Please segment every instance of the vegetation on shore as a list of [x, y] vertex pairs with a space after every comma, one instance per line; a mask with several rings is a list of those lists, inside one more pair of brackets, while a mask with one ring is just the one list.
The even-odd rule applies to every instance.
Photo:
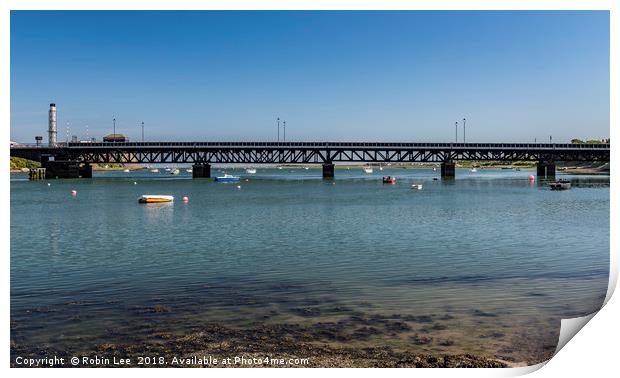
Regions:
[[31, 168], [38, 168], [40, 167], [40, 163], [34, 161], [16, 157], [10, 157], [10, 169], [11, 171], [16, 170], [21, 170], [24, 168], [28, 169]]
[[573, 144], [608, 144], [610, 143], [610, 139], [609, 138], [605, 139], [597, 140], [599, 139], [592, 139], [584, 141], [580, 139], [574, 138], [576, 139], [572, 139], [571, 142]]

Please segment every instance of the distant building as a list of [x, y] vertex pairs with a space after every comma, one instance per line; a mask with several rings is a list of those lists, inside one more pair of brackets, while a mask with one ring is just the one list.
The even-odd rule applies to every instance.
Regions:
[[127, 142], [130, 140], [125, 135], [116, 133], [118, 134], [110, 134], [103, 137], [103, 142]]

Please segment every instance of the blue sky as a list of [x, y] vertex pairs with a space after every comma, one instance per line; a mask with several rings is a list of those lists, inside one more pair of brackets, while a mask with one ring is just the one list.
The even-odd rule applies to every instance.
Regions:
[[146, 140], [276, 140], [276, 117], [287, 120], [287, 140], [303, 140], [455, 141], [454, 122], [467, 117], [467, 141], [548, 141], [550, 135], [559, 143], [575, 137], [598, 138], [609, 137], [609, 12], [537, 11], [402, 11], [394, 12], [274, 11], [220, 12], [214, 11], [158, 12], [136, 11], [12, 11], [11, 16], [11, 140], [33, 143], [35, 135], [46, 135], [48, 104], [53, 101], [58, 105], [59, 140], [65, 140], [67, 121], [71, 133], [85, 139], [87, 124], [90, 136], [99, 138], [112, 131], [112, 117], [117, 118], [117, 131], [127, 134], [133, 140], [140, 140], [140, 121], [145, 121]]

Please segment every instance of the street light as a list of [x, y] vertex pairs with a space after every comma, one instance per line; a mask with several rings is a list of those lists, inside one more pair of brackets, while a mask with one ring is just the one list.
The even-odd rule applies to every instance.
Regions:
[[286, 141], [286, 121], [283, 121], [283, 137], [285, 143]]
[[117, 119], [113, 118], [113, 136], [115, 136], [116, 132], [115, 133], [116, 124], [116, 120]]
[[466, 120], [467, 119], [463, 118], [463, 143], [467, 142], [466, 141], [466, 130], [465, 128], [466, 124]]
[[277, 140], [279, 143], [280, 139], [279, 139], [280, 137], [280, 119], [278, 116], [277, 121]]
[[141, 122], [142, 134], [142, 142], [144, 142], [144, 121]]
[[455, 143], [458, 143], [458, 122], [459, 121], [455, 122]]

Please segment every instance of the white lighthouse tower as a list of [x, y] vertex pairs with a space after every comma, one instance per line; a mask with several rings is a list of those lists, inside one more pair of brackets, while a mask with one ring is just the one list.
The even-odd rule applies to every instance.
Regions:
[[55, 102], [50, 104], [48, 123], [48, 135], [49, 147], [57, 147], [57, 115]]

